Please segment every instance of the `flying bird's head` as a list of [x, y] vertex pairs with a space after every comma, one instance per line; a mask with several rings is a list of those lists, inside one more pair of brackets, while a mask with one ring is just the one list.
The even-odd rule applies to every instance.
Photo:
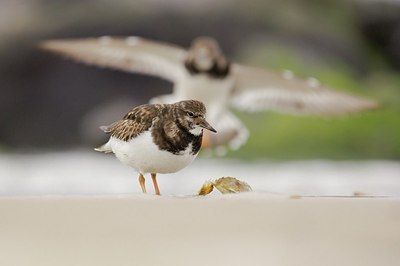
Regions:
[[177, 112], [176, 112], [179, 123], [184, 127], [191, 133], [194, 135], [199, 135], [202, 133], [202, 129], [206, 129], [215, 133], [218, 132], [206, 121], [205, 117], [206, 113], [206, 109], [203, 103], [199, 101], [193, 100], [187, 100], [185, 101], [181, 101], [174, 104], [176, 108]]
[[187, 59], [186, 57], [185, 65], [189, 72], [193, 74], [203, 73], [207, 73], [212, 76], [219, 77], [224, 77], [229, 74], [229, 69], [230, 65], [228, 61], [222, 52], [216, 40], [212, 38], [208, 37], [199, 37], [194, 40], [188, 52]]

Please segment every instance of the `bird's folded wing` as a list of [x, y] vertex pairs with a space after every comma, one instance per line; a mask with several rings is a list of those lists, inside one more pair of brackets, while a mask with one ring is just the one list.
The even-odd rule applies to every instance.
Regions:
[[352, 96], [342, 92], [335, 91], [319, 85], [318, 81], [314, 79], [305, 80], [294, 77], [291, 72], [283, 72], [282, 75], [266, 70], [234, 64], [232, 70], [237, 80], [235, 86], [232, 97], [232, 105], [237, 108], [246, 111], [255, 111], [268, 110], [288, 113], [332, 115], [355, 112], [378, 107], [378, 104], [374, 101]]
[[41, 48], [54, 52], [87, 64], [121, 70], [129, 72], [134, 72], [156, 76], [160, 77], [173, 82], [183, 74], [184, 68], [183, 61], [186, 55], [186, 51], [180, 47], [152, 41], [137, 37], [129, 37], [125, 38], [117, 37], [110, 37], [80, 39], [52, 40], [45, 41], [40, 44]]
[[100, 128], [106, 133], [111, 134], [111, 136], [124, 141], [128, 141], [133, 138], [134, 138], [142, 133], [149, 128], [149, 126], [145, 124], [138, 123], [137, 121], [131, 120], [127, 119], [129, 120], [121, 120], [116, 122], [109, 126], [105, 126]]
[[134, 138], [141, 134], [152, 126], [153, 121], [159, 113], [159, 109], [160, 105], [150, 105], [142, 105], [134, 108], [125, 115], [122, 120], [120, 120], [108, 126], [99, 127], [106, 133], [111, 134], [111, 136], [117, 138], [121, 140], [128, 141], [133, 138]]

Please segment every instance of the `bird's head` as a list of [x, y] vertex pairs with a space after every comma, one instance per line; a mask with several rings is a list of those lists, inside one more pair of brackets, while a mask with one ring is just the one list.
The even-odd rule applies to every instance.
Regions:
[[222, 52], [216, 40], [212, 38], [208, 37], [200, 37], [195, 39], [189, 49], [187, 57], [185, 63], [186, 68], [192, 73], [207, 73], [218, 76], [218, 75], [222, 75], [226, 76], [228, 74], [230, 65], [228, 61]]
[[206, 121], [205, 117], [206, 113], [206, 109], [203, 103], [199, 101], [193, 100], [188, 100], [184, 101], [181, 101], [174, 104], [177, 106], [178, 115], [177, 118], [180, 124], [188, 130], [191, 134], [199, 136], [202, 132], [202, 129], [206, 129], [215, 133], [218, 132]]

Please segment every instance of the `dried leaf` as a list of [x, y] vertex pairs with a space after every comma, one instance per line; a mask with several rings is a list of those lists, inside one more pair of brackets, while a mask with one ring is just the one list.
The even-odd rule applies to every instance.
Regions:
[[236, 193], [247, 192], [252, 191], [251, 187], [245, 182], [232, 177], [223, 177], [221, 178], [216, 180], [213, 185], [217, 189], [222, 193], [224, 194], [231, 193]]
[[199, 191], [198, 194], [199, 196], [203, 196], [208, 194], [212, 192], [214, 187], [214, 185], [212, 181], [206, 181]]

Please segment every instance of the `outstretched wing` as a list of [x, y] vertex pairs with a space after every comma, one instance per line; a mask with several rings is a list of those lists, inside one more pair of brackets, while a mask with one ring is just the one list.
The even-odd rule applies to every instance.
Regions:
[[120, 37], [111, 37], [105, 36], [98, 38], [55, 40], [44, 41], [40, 45], [41, 48], [54, 52], [87, 64], [121, 70], [129, 72], [134, 72], [161, 77], [172, 82], [176, 81], [184, 72], [183, 62], [187, 52], [182, 48], [168, 44], [152, 41], [137, 37], [128, 37], [124, 38]]
[[232, 105], [237, 108], [246, 111], [256, 111], [267, 110], [290, 113], [305, 114], [319, 114], [330, 115], [355, 112], [378, 107], [376, 102], [333, 90], [319, 85], [318, 81], [314, 79], [305, 80], [294, 77], [291, 72], [285, 72], [281, 75], [267, 70], [244, 66], [238, 64], [234, 64], [232, 70], [236, 78], [236, 82], [232, 97]]
[[117, 138], [121, 140], [128, 141], [133, 138], [134, 138], [150, 128], [152, 126], [153, 120], [158, 115], [159, 111], [159, 105], [150, 105], [142, 105], [134, 108], [123, 117], [123, 119], [116, 122], [108, 126], [100, 127], [106, 133], [111, 134], [111, 136]]

